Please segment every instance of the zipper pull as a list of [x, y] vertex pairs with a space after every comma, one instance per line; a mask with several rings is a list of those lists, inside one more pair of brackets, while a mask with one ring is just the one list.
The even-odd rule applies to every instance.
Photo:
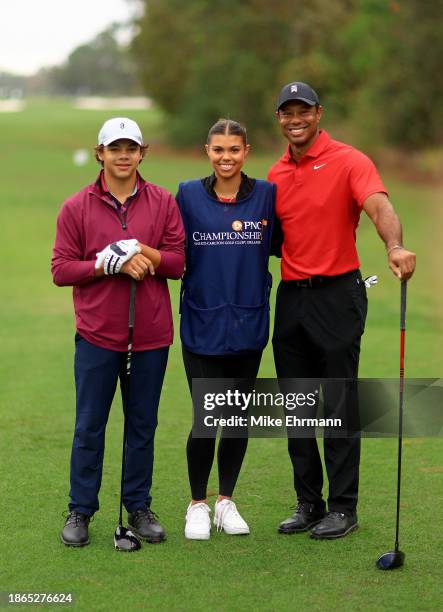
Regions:
[[127, 222], [127, 217], [128, 209], [126, 208], [123, 213], [122, 216], [121, 223], [122, 221], [122, 229], [125, 230], [127, 229], [127, 225], [126, 220]]

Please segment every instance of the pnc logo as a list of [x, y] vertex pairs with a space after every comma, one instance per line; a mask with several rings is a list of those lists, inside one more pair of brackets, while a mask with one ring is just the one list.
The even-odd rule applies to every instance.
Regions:
[[243, 227], [243, 223], [239, 220], [235, 220], [232, 224], [232, 228], [233, 230], [238, 232], [242, 231]]

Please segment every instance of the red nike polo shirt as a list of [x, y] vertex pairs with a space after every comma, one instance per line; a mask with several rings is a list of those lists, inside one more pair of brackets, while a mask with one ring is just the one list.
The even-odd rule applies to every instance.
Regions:
[[362, 153], [351, 146], [333, 139], [322, 129], [319, 136], [304, 156], [297, 163], [292, 157], [289, 145], [286, 152], [270, 169], [267, 179], [277, 185], [276, 211], [281, 223], [284, 236], [281, 268], [282, 280], [296, 280], [318, 275], [332, 276], [342, 274], [358, 268], [360, 264], [356, 248], [356, 231], [364, 201], [372, 194], [380, 192], [387, 194], [386, 189], [372, 161]]

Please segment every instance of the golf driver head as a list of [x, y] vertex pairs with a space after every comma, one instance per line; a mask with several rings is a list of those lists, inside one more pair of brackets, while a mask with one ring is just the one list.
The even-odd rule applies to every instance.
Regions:
[[114, 543], [116, 551], [129, 552], [133, 552], [139, 550], [141, 547], [141, 543], [134, 533], [121, 525], [119, 525], [116, 530], [114, 536]]
[[387, 552], [380, 556], [376, 563], [377, 568], [383, 570], [389, 570], [404, 566], [405, 555], [402, 551], [398, 550], [396, 551], [391, 551]]

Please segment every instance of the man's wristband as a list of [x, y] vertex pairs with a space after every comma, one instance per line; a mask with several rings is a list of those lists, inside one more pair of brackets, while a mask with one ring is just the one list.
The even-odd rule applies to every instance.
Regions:
[[395, 250], [396, 249], [401, 249], [405, 248], [401, 245], [395, 244], [397, 245], [395, 245], [391, 247], [387, 250], [387, 255], [389, 255], [391, 251]]

